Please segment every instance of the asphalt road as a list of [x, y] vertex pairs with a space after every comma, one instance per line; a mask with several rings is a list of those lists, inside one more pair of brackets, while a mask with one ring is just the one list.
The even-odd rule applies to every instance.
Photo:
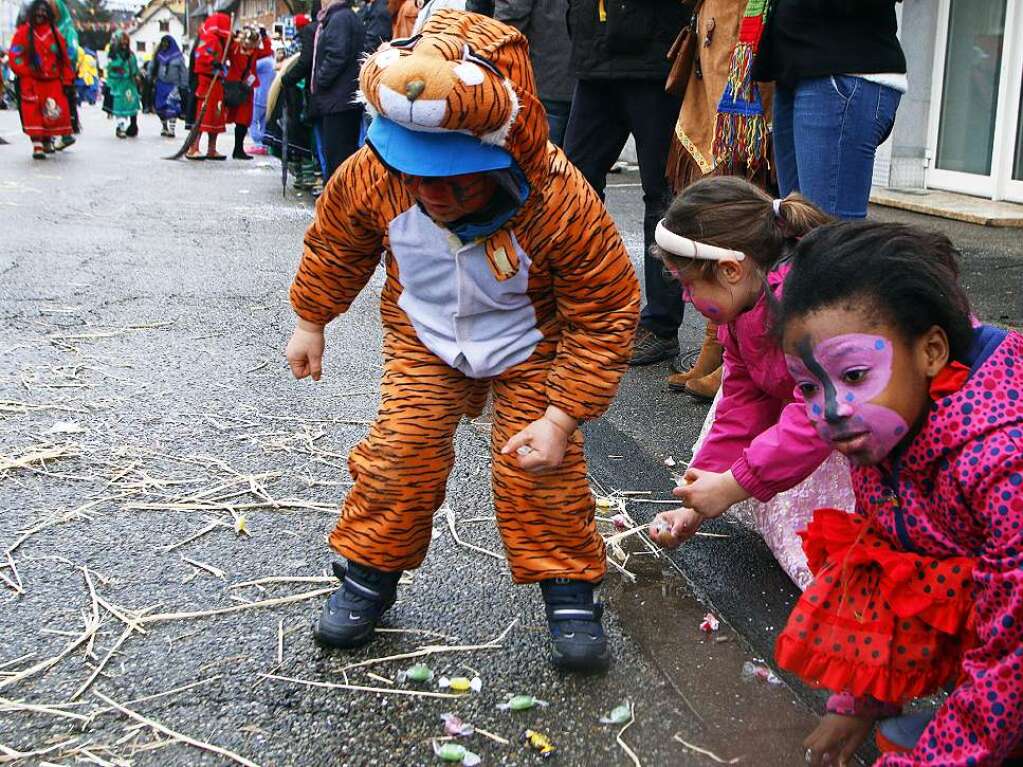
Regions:
[[[0, 687], [0, 744], [24, 753], [53, 748], [22, 763], [70, 764], [91, 754], [111, 764], [154, 765], [229, 764], [230, 759], [170, 738], [108, 707], [100, 694], [173, 731], [264, 765], [436, 765], [430, 740], [442, 734], [439, 715], [447, 710], [511, 742], [507, 746], [477, 735], [465, 742], [489, 764], [530, 765], [540, 760], [519, 742], [526, 726], [548, 733], [562, 765], [635, 764], [599, 717], [627, 698], [635, 704], [636, 721], [621, 736], [643, 765], [713, 765], [673, 737], [751, 765], [789, 765], [801, 762], [800, 740], [814, 722], [808, 691], [742, 679], [742, 662], [768, 653], [795, 592], [754, 535], [721, 521], [713, 529], [728, 538], [702, 539], [670, 559], [627, 545], [632, 581], [613, 573], [604, 588], [616, 665], [602, 678], [565, 677], [547, 668], [545, 626], [538, 589], [512, 586], [502, 560], [455, 542], [446, 515], [438, 515], [429, 558], [403, 588], [386, 624], [393, 632], [351, 655], [322, 651], [307, 630], [324, 596], [253, 607], [248, 604], [330, 589], [325, 541], [348, 478], [344, 458], [375, 414], [380, 363], [379, 272], [348, 314], [330, 326], [323, 382], [294, 382], [280, 354], [293, 322], [286, 294], [311, 212], [308, 198], [281, 197], [277, 164], [266, 161], [190, 164], [161, 161], [173, 148], [148, 116], [139, 139], [119, 142], [98, 110], [87, 110], [81, 143], [65, 155], [33, 164], [12, 112], [0, 116], [0, 197], [0, 577]], [[667, 364], [631, 371], [609, 415], [587, 428], [588, 453], [597, 493], [631, 492], [627, 510], [637, 522], [649, 519], [672, 485], [664, 458], [686, 459], [707, 407], [664, 390]], [[899, 215], [947, 228], [966, 251], [965, 275], [981, 316], [1023, 323], [1018, 277], [1023, 264], [1018, 235]], [[460, 426], [448, 499], [459, 540], [498, 553], [490, 500], [486, 418]], [[490, 649], [439, 652], [426, 659], [437, 675], [480, 674], [483, 691], [455, 700], [320, 687], [263, 677], [269, 673], [308, 682], [439, 692], [393, 681], [410, 658], [345, 669], [349, 664], [415, 651], [423, 645], [475, 645], [504, 636]], [[641, 194], [635, 173], [611, 177], [607, 201], [638, 264], [641, 251]], [[550, 705], [514, 715], [495, 708], [510, 693], [530, 693]], [[708, 606], [727, 620], [709, 639], [697, 629]], [[703, 324], [687, 316], [682, 345], [695, 346]], [[264, 577], [308, 580], [236, 587]], [[229, 608], [237, 612], [211, 616], [190, 614]]]
[[[727, 623], [709, 640], [697, 628], [705, 612], [672, 561], [635, 550], [627, 566], [637, 581], [612, 574], [604, 588], [616, 664], [606, 677], [559, 676], [545, 662], [546, 631], [538, 589], [512, 586], [503, 561], [455, 542], [445, 515], [438, 516], [430, 556], [404, 587], [378, 642], [351, 656], [322, 651], [307, 630], [324, 596], [254, 607], [246, 604], [332, 588], [324, 576], [330, 556], [324, 542], [348, 479], [344, 458], [375, 414], [379, 368], [378, 274], [350, 312], [329, 329], [325, 379], [317, 385], [293, 381], [280, 354], [293, 322], [286, 294], [311, 212], [309, 199], [281, 198], [277, 165], [268, 161], [193, 164], [164, 162], [174, 145], [158, 137], [156, 118], [146, 117], [139, 139], [119, 142], [98, 110], [85, 110], [86, 130], [74, 150], [34, 163], [12, 113], [0, 113], [0, 133], [13, 143], [0, 150], [0, 572], [10, 583], [0, 583], [0, 745], [24, 753], [46, 751], [22, 762], [68, 764], [92, 754], [105, 763], [141, 765], [227, 764], [230, 759], [166, 737], [109, 707], [100, 694], [182, 736], [227, 749], [258, 765], [413, 765], [438, 763], [431, 746], [447, 710], [511, 742], [507, 746], [477, 735], [465, 743], [489, 764], [529, 765], [539, 761], [519, 740], [528, 726], [551, 736], [561, 765], [632, 764], [612, 728], [597, 721], [625, 699], [635, 703], [636, 722], [621, 736], [643, 765], [712, 763], [673, 738], [753, 764], [792, 764], [813, 717], [789, 689], [741, 678], [750, 650]], [[448, 499], [461, 541], [499, 552], [490, 499], [486, 420], [460, 427]], [[344, 671], [347, 664], [414, 651], [424, 644], [477, 644], [504, 636], [492, 649], [438, 652], [426, 659], [437, 675], [480, 674], [483, 691], [456, 700], [318, 687], [260, 676], [270, 674], [311, 682], [415, 691], [394, 679], [412, 660], [384, 661]], [[636, 254], [635, 187], [620, 187], [610, 194]], [[530, 693], [550, 705], [514, 715], [495, 707], [511, 693]], [[602, 491], [636, 489], [595, 458], [594, 475]], [[649, 370], [627, 387], [623, 404], [656, 384]], [[692, 432], [703, 418], [701, 408], [686, 408], [676, 420]], [[657, 449], [640, 442], [625, 463], [651, 461]], [[264, 577], [307, 579], [231, 588]], [[630, 503], [629, 512], [641, 519], [651, 507]], [[193, 613], [227, 608], [236, 612], [206, 616]], [[241, 515], [249, 535], [235, 532]]]

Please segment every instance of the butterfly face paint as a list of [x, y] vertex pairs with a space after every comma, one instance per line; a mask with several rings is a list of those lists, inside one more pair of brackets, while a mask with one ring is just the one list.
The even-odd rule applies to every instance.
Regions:
[[702, 298], [695, 292], [694, 292], [690, 283], [683, 282], [682, 287], [682, 295], [683, 301], [689, 303], [701, 314], [705, 317], [713, 321], [721, 320], [722, 310], [714, 301]]
[[890, 408], [870, 403], [885, 391], [891, 378], [894, 352], [891, 341], [881, 336], [851, 333], [831, 337], [813, 347], [806, 335], [795, 344], [798, 355], [786, 355], [787, 365], [805, 399], [809, 418], [822, 438], [859, 465], [870, 465], [880, 461], [893, 450], [910, 429], [900, 414]]

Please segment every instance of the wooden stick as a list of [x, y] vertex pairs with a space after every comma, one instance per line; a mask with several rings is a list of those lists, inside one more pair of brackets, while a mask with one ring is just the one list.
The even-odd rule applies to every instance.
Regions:
[[500, 736], [478, 727], [474, 727], [475, 732], [496, 742], [503, 745], [509, 745], [510, 741]]
[[154, 720], [145, 717], [132, 710], [125, 707], [98, 691], [92, 693], [104, 702], [127, 716], [164, 734], [200, 749], [217, 754], [246, 767], [260, 767], [257, 764], [229, 750], [197, 740], [181, 733], [177, 732]]
[[3, 698], [0, 698], [0, 711], [25, 711], [46, 714], [54, 716], [74, 719], [86, 722], [90, 721], [91, 717], [84, 715], [62, 710], [54, 707], [43, 705], [22, 703]]
[[336, 689], [417, 697], [451, 699], [463, 697], [461, 694], [442, 693], [427, 691], [400, 689], [393, 689], [374, 687], [307, 680], [270, 674], [260, 674], [261, 677], [272, 680], [288, 682], [301, 685], [329, 689]]
[[616, 736], [616, 741], [625, 753], [632, 761], [635, 767], [642, 767], [640, 760], [633, 750], [625, 743], [622, 737], [627, 729], [635, 722], [635, 715], [633, 705], [629, 702], [630, 719]]
[[461, 540], [456, 529], [454, 519], [454, 512], [450, 506], [445, 506], [445, 512], [449, 529], [455, 543], [493, 558], [504, 563], [505, 558], [501, 555], [482, 547]]
[[42, 748], [27, 752], [22, 752], [6, 746], [0, 743], [0, 764], [5, 764], [46, 754], [62, 748], [75, 742], [74, 738], [48, 747]]
[[228, 585], [228, 590], [251, 586], [258, 586], [273, 583], [338, 583], [337, 578], [332, 576], [279, 576], [275, 577], [267, 577]]
[[[140, 623], [147, 624], [197, 618], [202, 618], [233, 613], [249, 609], [276, 606], [307, 600], [333, 592], [335, 588], [328, 588], [286, 597], [265, 600], [222, 608], [199, 611], [171, 613], [163, 613], [144, 616], [139, 619]], [[4, 686], [0, 682], [0, 687]]]
[[91, 685], [99, 675], [114, 654], [120, 647], [131, 635], [135, 630], [129, 625], [88, 677], [72, 695], [69, 700], [73, 701], [80, 697]]
[[181, 559], [188, 564], [194, 567], [209, 573], [215, 577], [222, 579], [226, 579], [226, 573], [219, 568], [191, 559], [182, 555]]
[[712, 752], [689, 743], [680, 737], [680, 733], [676, 733], [672, 738], [688, 749], [701, 754], [720, 764], [735, 764], [741, 761], [741, 757], [737, 757], [727, 760], [721, 758]]

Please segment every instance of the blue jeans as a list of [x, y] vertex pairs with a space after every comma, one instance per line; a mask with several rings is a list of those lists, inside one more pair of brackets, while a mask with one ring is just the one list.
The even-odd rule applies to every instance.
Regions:
[[794, 89], [777, 86], [774, 98], [774, 151], [780, 196], [797, 191], [828, 213], [842, 219], [858, 219], [866, 217], [876, 149], [890, 135], [901, 96], [899, 91], [855, 76], [836, 75], [828, 77], [800, 80]]
[[542, 103], [546, 112], [549, 129], [549, 140], [558, 147], [562, 147], [572, 103], [571, 100], [564, 101], [560, 100], [542, 99]]

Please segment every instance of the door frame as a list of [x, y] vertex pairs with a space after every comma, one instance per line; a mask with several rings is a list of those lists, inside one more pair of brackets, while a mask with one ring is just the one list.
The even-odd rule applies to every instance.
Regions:
[[928, 147], [931, 158], [926, 177], [927, 186], [996, 200], [1005, 199], [1023, 200], [1023, 182], [1013, 181], [1011, 176], [1023, 67], [1023, 5], [1015, 0], [1006, 0], [1006, 7], [998, 91], [997, 98], [990, 174], [982, 175], [941, 169], [936, 166], [951, 8], [951, 0], [938, 0], [938, 13], [933, 70], [936, 76], [932, 80], [931, 105], [928, 133]]

